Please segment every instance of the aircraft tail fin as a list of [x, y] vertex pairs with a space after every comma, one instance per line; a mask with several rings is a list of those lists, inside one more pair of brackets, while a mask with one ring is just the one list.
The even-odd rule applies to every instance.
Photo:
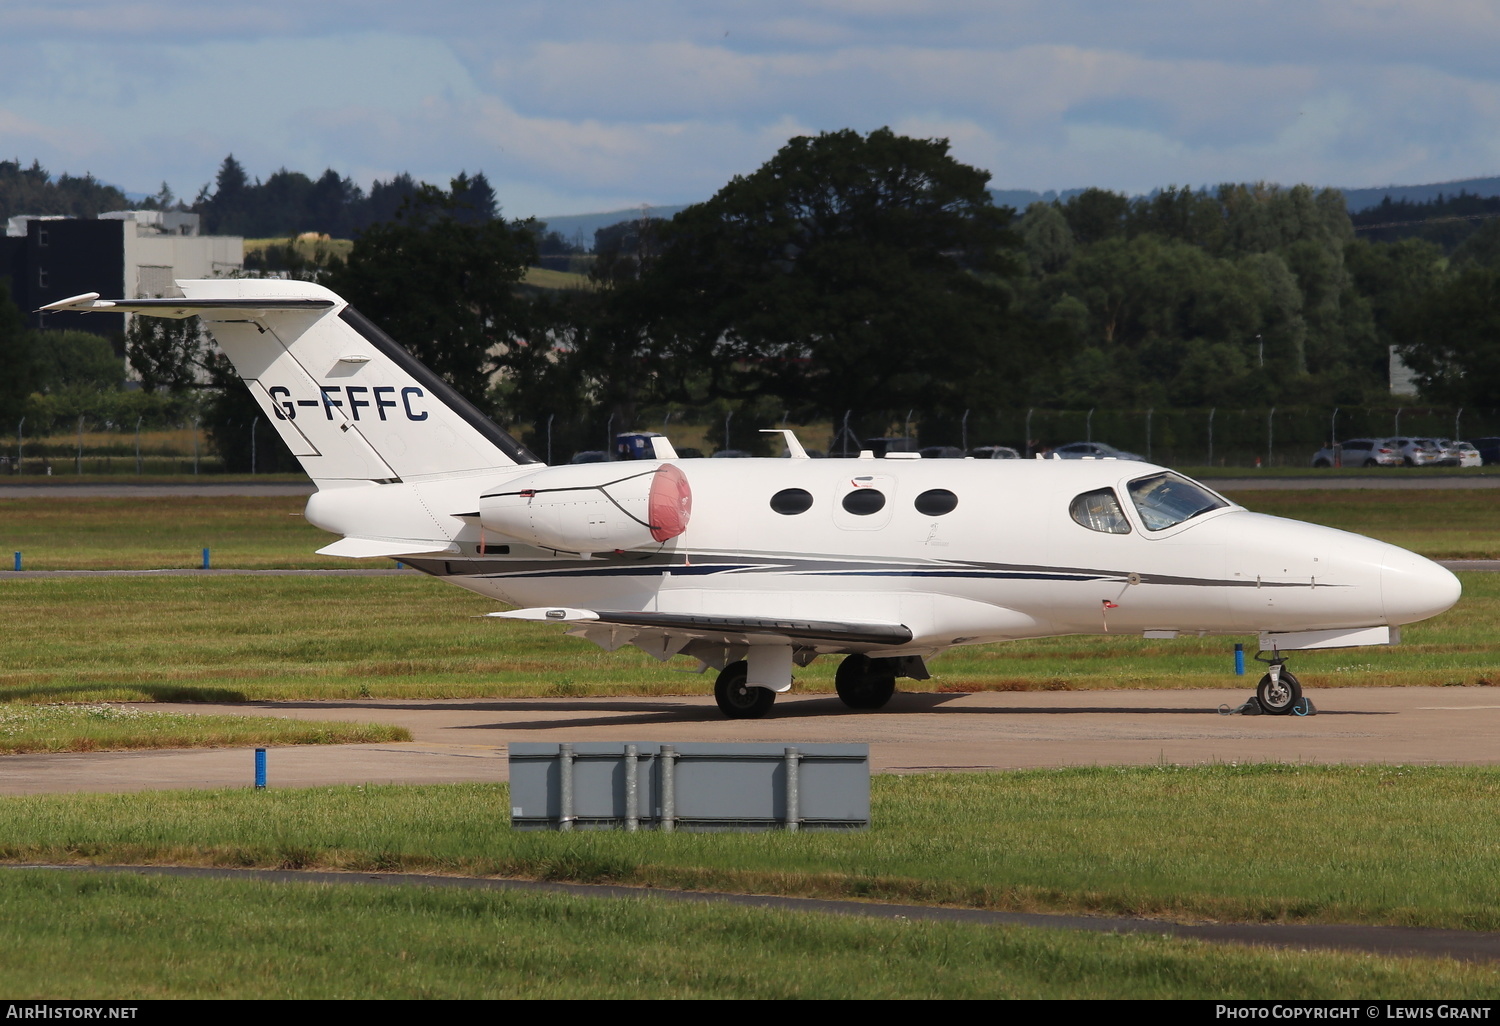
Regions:
[[259, 403], [267, 423], [273, 426], [316, 483], [389, 482], [438, 478], [540, 462], [535, 456], [335, 293], [315, 283], [267, 279], [217, 279], [179, 282], [184, 298], [102, 301], [93, 293], [52, 304], [43, 310], [102, 310], [171, 317], [199, 316]]

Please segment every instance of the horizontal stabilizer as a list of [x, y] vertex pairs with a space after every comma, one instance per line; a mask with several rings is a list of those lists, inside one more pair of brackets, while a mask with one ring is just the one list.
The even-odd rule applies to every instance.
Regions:
[[251, 317], [273, 310], [316, 310], [333, 308], [333, 300], [322, 298], [282, 298], [260, 297], [249, 299], [240, 298], [186, 299], [182, 298], [119, 300], [101, 300], [98, 293], [87, 293], [43, 306], [36, 312], [89, 312], [136, 313], [179, 319], [201, 315], [210, 315], [214, 318]]
[[564, 623], [608, 624], [703, 638], [719, 638], [749, 635], [767, 635], [803, 640], [861, 644], [900, 645], [910, 641], [914, 635], [908, 627], [893, 623], [852, 622], [782, 618], [757, 618], [646, 611], [599, 611], [559, 608], [532, 608], [487, 614], [493, 617]]
[[460, 551], [458, 544], [412, 539], [373, 539], [353, 537], [347, 537], [317, 550], [317, 554], [353, 558], [382, 557], [436, 553], [456, 553]]

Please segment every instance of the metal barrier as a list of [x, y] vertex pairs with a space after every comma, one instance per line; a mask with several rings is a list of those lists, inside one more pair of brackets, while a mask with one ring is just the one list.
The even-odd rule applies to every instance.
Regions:
[[869, 777], [868, 744], [665, 744], [639, 743], [513, 743], [508, 747], [513, 828], [574, 830], [654, 827], [664, 832], [785, 829], [789, 831], [865, 829], [869, 824]]

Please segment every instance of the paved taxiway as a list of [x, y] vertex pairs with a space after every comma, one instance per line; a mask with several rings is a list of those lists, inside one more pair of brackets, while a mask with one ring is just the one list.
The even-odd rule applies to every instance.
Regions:
[[[1028, 692], [961, 694], [899, 693], [882, 712], [851, 713], [833, 696], [784, 696], [766, 720], [726, 721], [708, 696], [313, 702], [152, 705], [148, 709], [194, 713], [260, 714], [314, 720], [334, 719], [401, 724], [413, 732], [409, 743], [278, 747], [269, 753], [269, 783], [287, 787], [376, 782], [417, 783], [506, 780], [509, 741], [754, 741], [784, 743], [857, 742], [870, 744], [872, 771], [883, 773], [986, 771], [1077, 765], [1191, 764], [1268, 761], [1318, 763], [1500, 764], [1500, 687], [1309, 689], [1319, 714], [1307, 717], [1221, 715], [1220, 706], [1238, 707], [1252, 691], [1250, 683], [1233, 690]], [[247, 786], [252, 781], [253, 757], [249, 748], [0, 756], [0, 794]]]

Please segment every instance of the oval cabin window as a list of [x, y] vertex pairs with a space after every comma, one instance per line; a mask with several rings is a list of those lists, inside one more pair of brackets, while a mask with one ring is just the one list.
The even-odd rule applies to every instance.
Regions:
[[842, 506], [849, 513], [859, 516], [866, 516], [874, 514], [883, 509], [886, 503], [886, 496], [879, 490], [872, 488], [860, 488], [846, 494], [842, 500]]
[[946, 489], [931, 489], [921, 493], [915, 498], [914, 505], [918, 512], [927, 516], [939, 516], [944, 515], [954, 510], [958, 503], [958, 498], [954, 493]]
[[809, 492], [800, 488], [788, 488], [777, 492], [771, 497], [770, 505], [774, 512], [785, 515], [795, 515], [805, 512], [812, 506], [813, 498]]

